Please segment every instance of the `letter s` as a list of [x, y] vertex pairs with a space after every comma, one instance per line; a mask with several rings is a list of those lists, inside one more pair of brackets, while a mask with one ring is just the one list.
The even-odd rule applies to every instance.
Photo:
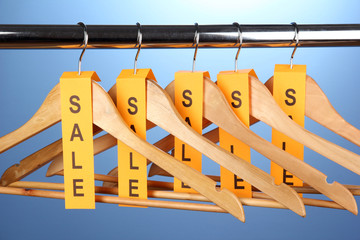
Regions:
[[138, 112], [138, 108], [136, 104], [132, 103], [134, 102], [137, 103], [137, 99], [134, 97], [130, 97], [128, 100], [128, 105], [133, 108], [135, 109], [133, 110], [132, 111], [129, 107], [128, 110], [129, 114], [134, 115]]
[[[188, 103], [184, 101], [182, 101], [183, 106], [186, 107], [190, 107], [192, 104], [192, 98], [188, 96], [189, 94], [191, 97], [192, 93], [191, 90], [184, 90], [183, 93], [183, 98], [189, 101]], [[186, 95], [187, 93], [188, 95]]]
[[73, 95], [69, 98], [71, 99], [69, 100], [72, 105], [77, 107], [77, 109], [73, 109], [72, 107], [69, 108], [72, 113], [76, 113], [80, 112], [81, 108], [80, 104], [79, 103], [74, 101], [75, 98], [78, 102], [80, 99], [77, 95]]
[[285, 93], [286, 97], [287, 97], [292, 100], [291, 102], [286, 99], [285, 102], [288, 106], [292, 106], [295, 105], [296, 101], [296, 100], [295, 96], [291, 95], [290, 94], [290, 93], [295, 94], [296, 94], [296, 91], [293, 89], [287, 89]]
[[238, 90], [234, 91], [233, 91], [231, 95], [232, 99], [236, 101], [237, 101], [237, 103], [233, 102], [231, 102], [232, 107], [236, 108], [240, 108], [242, 104], [242, 102], [240, 98], [237, 96], [241, 96], [241, 95], [240, 91], [236, 91]]

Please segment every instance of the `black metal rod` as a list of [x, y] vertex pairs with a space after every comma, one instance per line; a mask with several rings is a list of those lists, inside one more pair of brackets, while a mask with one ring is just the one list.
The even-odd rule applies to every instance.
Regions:
[[[49, 49], [80, 48], [83, 41], [83, 28], [79, 25], [0, 25], [0, 49]], [[353, 46], [360, 46], [360, 24], [329, 24], [327, 25], [298, 25], [299, 31], [299, 47]], [[142, 31], [143, 37], [142, 48], [193, 48], [195, 29], [195, 25], [142, 25]], [[294, 27], [290, 24], [284, 25], [240, 25], [243, 37], [243, 47], [294, 47]], [[137, 37], [137, 25], [87, 25], [89, 37], [88, 48], [135, 48]], [[209, 48], [218, 47], [222, 48], [237, 47], [235, 44], [238, 40], [238, 30], [236, 26], [232, 25], [199, 25], [198, 30], [200, 34], [199, 48]]]

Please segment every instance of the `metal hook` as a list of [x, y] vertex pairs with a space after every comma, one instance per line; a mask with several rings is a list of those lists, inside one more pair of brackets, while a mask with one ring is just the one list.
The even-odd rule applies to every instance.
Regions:
[[83, 28], [84, 32], [84, 36], [83, 43], [79, 46], [84, 45], [83, 49], [79, 58], [78, 65], [78, 75], [81, 75], [81, 63], [83, 55], [87, 47], [88, 43], [88, 39], [87, 26], [82, 22], [77, 23]]
[[192, 72], [196, 71], [195, 70], [195, 64], [197, 53], [199, 42], [199, 36], [198, 27], [198, 23], [195, 23], [195, 33], [193, 45], [193, 47], [195, 43], [196, 44], [195, 49], [194, 57], [193, 59], [193, 63]]
[[236, 22], [234, 22], [233, 25], [235, 25], [238, 29], [238, 38], [236, 43], [235, 46], [239, 43], [240, 43], [235, 59], [235, 72], [237, 72], [238, 68], [238, 58], [240, 51], [242, 47], [243, 42], [243, 38], [242, 31], [240, 25]]
[[138, 28], [137, 42], [135, 46], [135, 47], [138, 46], [138, 49], [135, 57], [134, 66], [134, 75], [136, 74], [137, 68], [137, 61], [139, 53], [141, 49], [142, 39], [141, 26], [139, 22], [136, 23], [136, 24]]
[[293, 41], [296, 41], [296, 44], [292, 53], [290, 61], [290, 67], [292, 70], [293, 66], [293, 59], [294, 55], [299, 43], [299, 33], [298, 24], [297, 26], [296, 22], [292, 22], [291, 24], [295, 27], [295, 33]]

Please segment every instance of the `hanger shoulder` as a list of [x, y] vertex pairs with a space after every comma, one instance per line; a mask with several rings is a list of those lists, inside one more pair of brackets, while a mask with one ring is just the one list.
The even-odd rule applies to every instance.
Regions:
[[276, 103], [269, 91], [266, 88], [258, 79], [251, 77], [251, 114], [256, 118], [306, 146], [331, 160], [360, 175], [360, 156], [326, 140], [308, 131], [297, 124], [286, 115]]
[[36, 113], [32, 117], [32, 118], [19, 128], [8, 134], [0, 138], [0, 153], [1, 153], [18, 144], [22, 142], [36, 134], [46, 129], [59, 122], [61, 118], [60, 109], [60, 87], [58, 83], [50, 92], [47, 96], [43, 103]]
[[[326, 180], [327, 176], [326, 175], [290, 154], [275, 146], [257, 135], [244, 125], [237, 117], [228, 104], [220, 89], [210, 79], [204, 79], [204, 116], [218, 126], [248, 145], [255, 150], [284, 168], [321, 192], [325, 195], [337, 202], [353, 213], [357, 215], [357, 207], [356, 202], [350, 191], [340, 184], [336, 182], [328, 184]], [[254, 95], [253, 91], [250, 95]]]
[[[360, 146], [360, 130], [356, 128], [347, 122], [334, 108], [325, 94], [321, 89], [314, 79], [307, 75], [306, 78], [306, 84], [305, 107], [305, 116], [306, 116], [313, 120], [337, 134], [343, 137], [349, 141], [359, 146]], [[264, 84], [269, 90], [272, 94], [273, 84], [273, 77], [272, 77]], [[253, 118], [252, 124], [259, 120]]]
[[41, 167], [45, 165], [52, 160], [52, 159], [60, 154], [61, 156], [62, 148], [62, 143], [61, 139], [44, 148], [25, 158], [18, 164], [13, 165], [6, 170], [1, 177], [0, 182], [1, 186], [7, 186], [12, 183], [18, 181], [22, 179], [36, 170]]
[[219, 164], [226, 168], [252, 185], [257, 187], [301, 216], [305, 216], [305, 210], [302, 202], [298, 195], [290, 188], [286, 184], [276, 185], [274, 183], [274, 178], [260, 169], [228, 152], [200, 135], [185, 122], [176, 110], [170, 98], [165, 91], [155, 84], [155, 82], [148, 80], [147, 83], [147, 118], [154, 123], [191, 146]]
[[[63, 169], [62, 141], [61, 138], [38, 151], [25, 158], [18, 164], [13, 165], [6, 170], [1, 177], [0, 182], [1, 186], [6, 186], [13, 182], [18, 181], [50, 162], [51, 163], [47, 171], [46, 176], [49, 177], [54, 175]], [[108, 134], [106, 134], [94, 140], [94, 155], [98, 154], [106, 150], [111, 147], [116, 145], [116, 139]], [[94, 134], [98, 134], [99, 130], [95, 128]]]
[[95, 124], [132, 148], [161, 167], [187, 184], [227, 211], [240, 220], [244, 222], [244, 214], [242, 205], [236, 196], [227, 190], [218, 192], [216, 189], [216, 182], [208, 178], [197, 171], [175, 159], [143, 140], [131, 131], [124, 122], [108, 94], [97, 84], [93, 82], [93, 120]]
[[308, 117], [341, 136], [359, 146], [360, 146], [360, 130], [356, 128], [347, 122], [334, 108], [331, 104], [329, 100], [314, 79], [307, 75], [306, 82], [306, 102], [305, 113]]

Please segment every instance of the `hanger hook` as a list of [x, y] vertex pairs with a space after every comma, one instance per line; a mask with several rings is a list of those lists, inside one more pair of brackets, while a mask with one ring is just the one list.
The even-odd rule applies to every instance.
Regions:
[[197, 53], [199, 42], [199, 36], [198, 27], [198, 23], [195, 23], [195, 32], [194, 41], [192, 46], [196, 45], [195, 46], [195, 50], [194, 54], [193, 63], [192, 72], [196, 71], [195, 70], [195, 65]]
[[79, 25], [83, 28], [84, 34], [84, 36], [83, 43], [79, 46], [84, 45], [83, 49], [79, 58], [78, 65], [78, 75], [81, 75], [81, 64], [82, 58], [87, 47], [88, 43], [88, 36], [87, 27], [83, 22], [79, 22], [78, 25]]
[[142, 37], [141, 26], [139, 22], [136, 23], [136, 24], [138, 28], [137, 41], [137, 42], [135, 46], [135, 47], [138, 46], [138, 49], [135, 57], [134, 66], [134, 75], [136, 74], [137, 68], [137, 61], [141, 48], [142, 41]]
[[295, 33], [293, 41], [297, 42], [296, 43], [296, 44], [292, 53], [290, 61], [290, 67], [292, 70], [293, 66], [293, 59], [294, 55], [299, 43], [299, 30], [298, 26], [296, 22], [292, 22], [291, 24], [293, 25], [295, 29]]
[[235, 58], [235, 72], [237, 72], [238, 68], [238, 58], [240, 51], [242, 47], [243, 42], [243, 38], [242, 31], [240, 25], [236, 22], [235, 22], [232, 24], [238, 28], [238, 38], [236, 44], [235, 42], [235, 47], [238, 44], [240, 44], [236, 55]]

